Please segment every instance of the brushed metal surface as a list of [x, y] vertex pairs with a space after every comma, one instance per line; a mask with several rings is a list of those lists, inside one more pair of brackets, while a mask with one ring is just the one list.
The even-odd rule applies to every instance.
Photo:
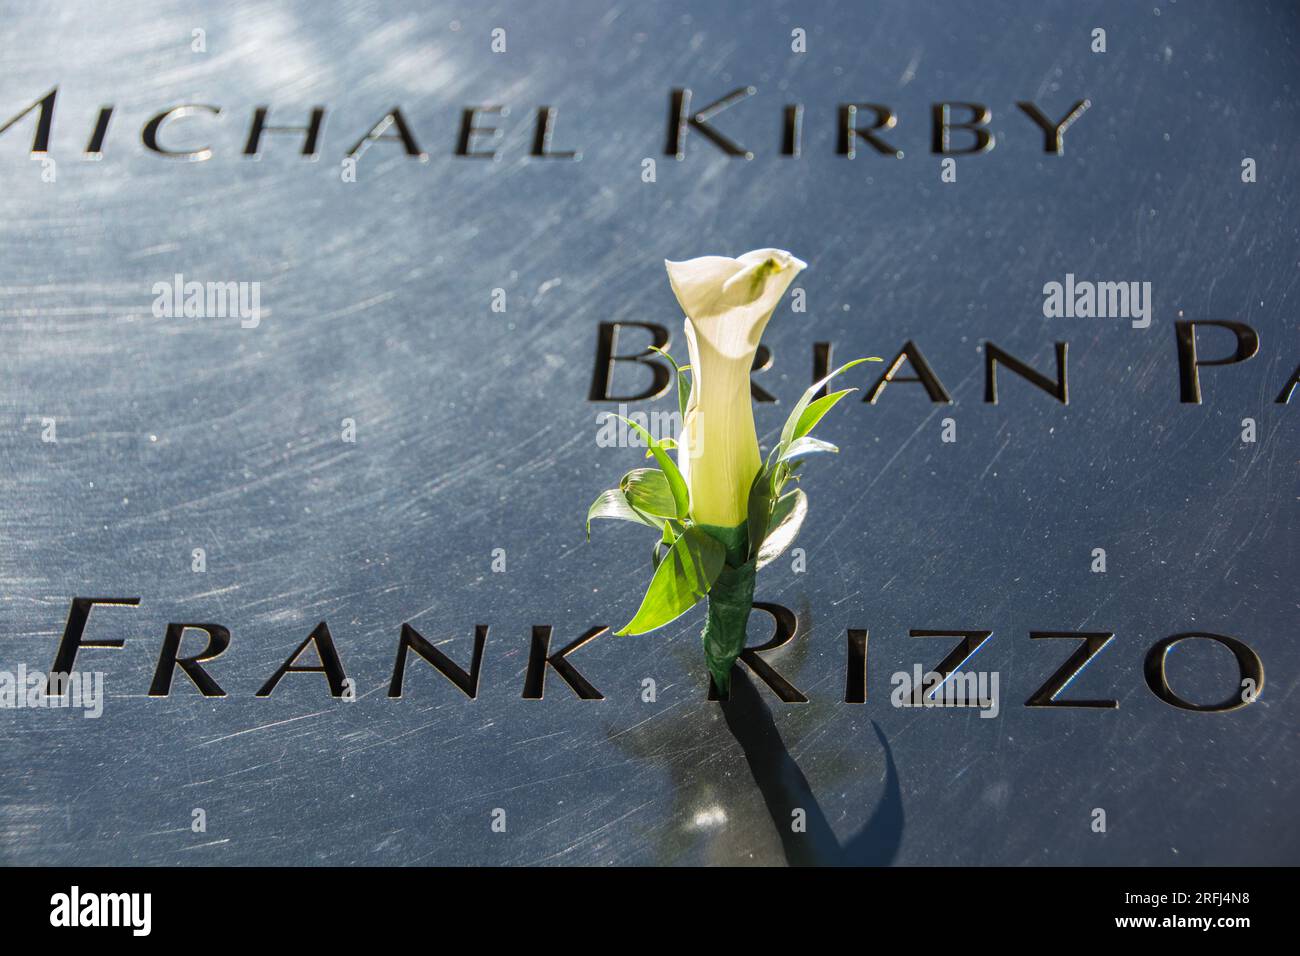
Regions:
[[[57, 84], [52, 183], [29, 155], [34, 115], [0, 135], [0, 669], [49, 668], [73, 596], [140, 596], [138, 609], [95, 609], [87, 637], [126, 639], [122, 650], [84, 649], [76, 667], [105, 671], [105, 712], [0, 710], [0, 863], [219, 863], [1297, 863], [1296, 421], [1274, 398], [1297, 361], [1297, 17], [1291, 4], [977, 4], [619, 4], [3, 3], [0, 118], [7, 120]], [[776, 361], [761, 380], [783, 403], [758, 409], [769, 441], [811, 373], [811, 342], [834, 341], [837, 356], [893, 353], [915, 339], [957, 403], [931, 406], [917, 384], [891, 384], [875, 406], [849, 402], [824, 428], [842, 453], [808, 469], [807, 573], [780, 562], [760, 574], [757, 597], [797, 612], [800, 635], [771, 661], [811, 699], [797, 706], [745, 687], [727, 710], [706, 701], [697, 611], [660, 635], [596, 639], [572, 659], [607, 699], [581, 702], [550, 672], [544, 701], [520, 699], [533, 624], [553, 625], [555, 646], [631, 615], [647, 578], [649, 542], [631, 526], [603, 524], [584, 542], [584, 509], [640, 455], [596, 446], [598, 405], [586, 400], [599, 321], [680, 323], [660, 260], [774, 245], [807, 259], [808, 313], [780, 309], [766, 333]], [[1257, 703], [1228, 715], [1185, 713], [1158, 700], [1143, 683], [1142, 659], [1156, 639], [1190, 629], [1236, 635], [1260, 653], [1269, 683]], [[1001, 674], [1001, 716], [890, 707], [890, 673], [939, 661], [948, 644], [908, 638], [909, 628], [992, 628], [977, 665]], [[1260, 333], [1261, 353], [1248, 363], [1204, 372], [1205, 404], [1179, 405], [1174, 320], [1245, 320]], [[1154, 322], [1042, 318], [1042, 284], [1065, 275], [1153, 282]], [[179, 672], [169, 698], [147, 697], [166, 625], [188, 620], [229, 626], [233, 646], [208, 668], [230, 696], [206, 701]], [[261, 282], [262, 320], [154, 318], [152, 286], [179, 273], [196, 280]], [[716, 122], [757, 156], [734, 161], [693, 132], [683, 163], [663, 157], [669, 90], [689, 85], [701, 104], [748, 83], [759, 91]], [[1069, 655], [1062, 642], [1028, 640], [1030, 630], [1113, 630], [1117, 637], [1066, 693], [1119, 699], [1118, 711], [1028, 709], [1023, 703]], [[477, 701], [414, 660], [400, 701], [385, 697], [400, 628], [407, 621], [464, 666], [477, 624], [491, 625]], [[999, 143], [990, 154], [957, 158], [958, 182], [944, 185], [929, 146], [929, 104], [946, 98], [988, 104]], [[1070, 342], [1069, 406], [1008, 375], [997, 406], [984, 405], [981, 343], [988, 340], [1049, 370], [1054, 340]], [[267, 700], [254, 693], [320, 620], [327, 620], [360, 699], [332, 700], [320, 675], [289, 675]], [[836, 107], [848, 101], [890, 104], [904, 158], [835, 156]], [[318, 160], [299, 158], [300, 137], [270, 134], [258, 161], [239, 156], [256, 106], [284, 125], [327, 107]], [[143, 149], [139, 130], [155, 112], [188, 101], [222, 107], [167, 127], [167, 142], [212, 146], [208, 162], [167, 160]], [[453, 157], [462, 109], [508, 103], [497, 163]], [[355, 184], [339, 176], [347, 149], [397, 104], [429, 160], [380, 142], [362, 155]], [[1217, 700], [1236, 672], [1212, 646], [1170, 663], [1188, 697]], [[1014, 101], [1028, 98], [1057, 116], [1082, 96], [1093, 102], [1053, 158]], [[843, 704], [845, 628], [870, 630], [867, 704]], [[581, 163], [529, 158], [535, 109], [555, 106], [554, 149], [582, 149]], [[805, 104], [803, 157], [779, 156], [782, 106]], [[80, 157], [100, 106], [117, 106], [100, 162]], [[790, 834], [791, 809], [807, 811], [808, 834]], [[1108, 52], [1089, 52], [1095, 26], [1108, 29]], [[790, 53], [793, 28], [807, 29], [808, 53]], [[1095, 547], [1107, 549], [1108, 573], [1089, 572]], [[1258, 160], [1259, 182], [1240, 181], [1245, 156]], [[1258, 422], [1258, 442], [1240, 442], [1242, 418]], [[945, 417], [957, 421], [957, 443], [939, 441]], [[657, 703], [641, 702], [642, 679], [657, 681]], [[506, 29], [507, 52], [491, 52], [493, 28]], [[191, 549], [206, 549], [207, 571], [191, 571]]]

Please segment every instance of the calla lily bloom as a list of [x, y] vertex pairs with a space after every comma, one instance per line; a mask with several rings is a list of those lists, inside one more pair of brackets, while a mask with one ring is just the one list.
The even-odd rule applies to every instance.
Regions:
[[783, 249], [760, 249], [735, 258], [708, 256], [680, 262], [665, 261], [671, 285], [686, 318], [686, 333], [692, 374], [691, 387], [678, 453], [678, 463], [690, 490], [692, 517], [697, 524], [732, 529], [746, 520], [749, 490], [762, 465], [754, 421], [750, 390], [750, 371], [761, 336], [781, 297], [806, 264]]
[[810, 432], [853, 388], [818, 396], [830, 379], [870, 358], [851, 361], [811, 385], [793, 406], [766, 463], [760, 455], [751, 400], [750, 372], [761, 336], [780, 299], [806, 264], [782, 249], [760, 249], [735, 258], [708, 256], [681, 262], [665, 261], [670, 283], [685, 315], [690, 378], [665, 351], [678, 373], [678, 400], [683, 419], [675, 463], [669, 452], [673, 443], [658, 440], [632, 419], [622, 418], [644, 439], [659, 468], [639, 468], [627, 473], [616, 487], [603, 492], [588, 510], [587, 520], [608, 518], [648, 525], [661, 535], [652, 552], [654, 572], [637, 613], [618, 634], [642, 634], [668, 624], [707, 598], [708, 612], [701, 637], [707, 666], [716, 686], [726, 694], [734, 662], [744, 648], [747, 620], [752, 610], [756, 571], [790, 547], [808, 510], [807, 497], [802, 489], [785, 490], [809, 456], [837, 451], [834, 445], [811, 436]]

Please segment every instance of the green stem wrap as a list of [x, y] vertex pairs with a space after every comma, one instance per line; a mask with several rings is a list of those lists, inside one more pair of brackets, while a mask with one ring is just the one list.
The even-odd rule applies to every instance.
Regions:
[[748, 546], [747, 524], [743, 523], [735, 528], [701, 525], [701, 529], [726, 547], [726, 564], [708, 592], [708, 611], [702, 638], [708, 668], [720, 692], [725, 695], [729, 693], [731, 667], [745, 646], [747, 621], [752, 608], [756, 566], [755, 560], [746, 561]]

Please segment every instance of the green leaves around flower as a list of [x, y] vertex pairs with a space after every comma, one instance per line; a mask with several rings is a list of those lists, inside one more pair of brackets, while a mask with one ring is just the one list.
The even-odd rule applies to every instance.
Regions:
[[[637, 468], [624, 475], [617, 487], [603, 492], [590, 507], [587, 520], [588, 537], [592, 519], [605, 518], [635, 522], [655, 529], [661, 534], [652, 551], [653, 576], [637, 612], [619, 635], [642, 634], [670, 623], [705, 597], [726, 568], [727, 546], [691, 521], [689, 492], [685, 481], [669, 451], [676, 446], [672, 439], [656, 440], [643, 426], [626, 417], [616, 415], [642, 438], [659, 468]], [[834, 445], [811, 436], [810, 432], [852, 389], [843, 389], [818, 398], [815, 394], [836, 376], [865, 361], [881, 361], [871, 357], [847, 363], [807, 389], [792, 410], [782, 430], [780, 440], [751, 484], [745, 530], [749, 540], [741, 540], [748, 561], [762, 568], [784, 553], [793, 543], [808, 513], [808, 498], [802, 490], [783, 491], [808, 455], [839, 451]], [[678, 402], [684, 414], [690, 390], [684, 371], [663, 352], [678, 373]]]
[[808, 512], [808, 499], [802, 489], [794, 489], [776, 501], [770, 517], [770, 528], [766, 533], [757, 552], [757, 567], [762, 568], [776, 559], [792, 545]]
[[667, 476], [660, 469], [640, 468], [629, 472], [621, 479], [619, 488], [628, 504], [637, 511], [650, 516], [666, 519], [679, 517], [675, 500]]
[[780, 440], [769, 456], [766, 470], [770, 471], [770, 492], [773, 502], [781, 496], [786, 482], [797, 468], [802, 458], [810, 454], [839, 451], [836, 446], [809, 436], [812, 430], [832, 408], [856, 389], [845, 389], [817, 398], [817, 394], [831, 379], [864, 362], [883, 360], [874, 356], [854, 360], [841, 366], [810, 386], [803, 394], [790, 413], [782, 429]]
[[587, 519], [587, 535], [590, 539], [590, 527], [592, 519], [603, 518], [636, 522], [662, 531], [666, 543], [671, 543], [674, 535], [672, 525], [679, 520], [678, 501], [674, 495], [668, 475], [658, 469], [640, 468], [629, 472], [621, 479], [618, 487], [602, 492], [589, 508]]
[[771, 471], [767, 468], [762, 468], [756, 476], [751, 486], [747, 503], [747, 530], [749, 538], [749, 555], [757, 554], [767, 533], [774, 502], [771, 492]]
[[620, 635], [642, 634], [667, 624], [689, 610], [705, 596], [724, 567], [725, 549], [720, 542], [696, 527], [686, 527], [658, 563], [644, 598], [633, 620], [616, 633]]
[[792, 544], [807, 513], [807, 497], [801, 489], [785, 493], [784, 487], [806, 457], [813, 454], [838, 452], [838, 448], [809, 434], [830, 410], [855, 389], [845, 389], [817, 398], [817, 394], [831, 379], [864, 362], [882, 360], [876, 356], [852, 361], [838, 368], [808, 388], [795, 405], [783, 426], [779, 442], [770, 452], [766, 463], [754, 480], [748, 502], [748, 520], [751, 556], [756, 556], [759, 567], [771, 562]]
[[638, 468], [625, 474], [617, 487], [601, 493], [589, 508], [587, 519], [587, 535], [589, 539], [592, 519], [603, 518], [635, 522], [661, 531], [664, 544], [671, 544], [680, 528], [677, 503], [667, 475], [658, 469]]
[[700, 529], [686, 524], [685, 506], [681, 506], [673, 492], [671, 474], [657, 469], [641, 468], [624, 474], [618, 487], [602, 493], [588, 512], [588, 536], [592, 518], [610, 518], [632, 521], [656, 528], [661, 532], [661, 539], [655, 543], [652, 553], [653, 576], [637, 614], [618, 634], [641, 634], [667, 624], [690, 609], [705, 596], [723, 568], [726, 552], [724, 545]]
[[778, 458], [778, 462], [790, 462], [817, 453], [837, 453], [839, 449], [834, 444], [806, 435], [796, 439], [787, 446], [785, 450]]
[[680, 414], [685, 418], [691, 387], [691, 380], [684, 373], [691, 369], [691, 365], [679, 366], [675, 359], [667, 351], [651, 345], [650, 350], [662, 355], [673, 367], [676, 374], [679, 409]]
[[623, 416], [614, 416], [619, 418], [637, 432], [642, 437], [665, 477], [675, 504], [675, 517], [684, 520], [689, 514], [689, 493], [686, 483], [675, 462], [661, 442], [653, 437], [648, 430], [636, 422]]
[[590, 538], [592, 520], [600, 518], [636, 522], [656, 529], [660, 528], [661, 524], [638, 512], [627, 500], [621, 488], [613, 488], [601, 493], [589, 508], [586, 524], [587, 537]]
[[[873, 356], [854, 360], [836, 369], [807, 389], [793, 408], [781, 432], [778, 457], [792, 441], [807, 434], [826, 412], [844, 396], [855, 390], [849, 389], [836, 393], [833, 401], [826, 401], [834, 397], [830, 395], [815, 400], [814, 396], [831, 380], [849, 369], [868, 361], [883, 361], [878, 357]], [[806, 418], [805, 414], [814, 403], [825, 403], [817, 413]]]
[[793, 439], [797, 440], [807, 435], [826, 413], [830, 411], [842, 398], [857, 390], [850, 388], [834, 392], [816, 399], [805, 408], [798, 420], [792, 434]]

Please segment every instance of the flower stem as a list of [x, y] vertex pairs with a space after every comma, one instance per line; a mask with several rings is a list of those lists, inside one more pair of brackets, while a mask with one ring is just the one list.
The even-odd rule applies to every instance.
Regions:
[[734, 528], [700, 525], [701, 529], [722, 543], [727, 549], [726, 564], [709, 591], [706, 623], [702, 635], [707, 666], [721, 694], [729, 694], [731, 667], [745, 646], [747, 621], [751, 610], [755, 581], [756, 561], [745, 560], [748, 549], [747, 524], [743, 523]]

